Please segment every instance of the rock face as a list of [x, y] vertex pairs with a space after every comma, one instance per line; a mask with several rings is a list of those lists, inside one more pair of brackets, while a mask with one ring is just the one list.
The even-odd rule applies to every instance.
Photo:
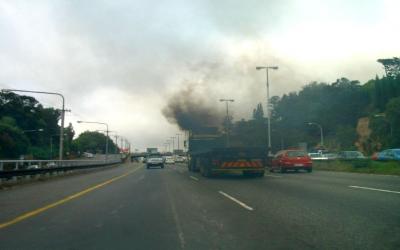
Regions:
[[371, 149], [371, 143], [370, 136], [372, 131], [369, 127], [369, 118], [367, 117], [363, 117], [359, 119], [358, 120], [357, 126], [356, 130], [358, 135], [358, 139], [355, 144], [357, 146], [358, 150], [364, 153], [368, 153]]

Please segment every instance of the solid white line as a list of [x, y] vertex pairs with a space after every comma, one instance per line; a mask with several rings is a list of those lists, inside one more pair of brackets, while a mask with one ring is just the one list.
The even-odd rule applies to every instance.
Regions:
[[190, 176], [191, 179], [198, 181], [199, 179], [193, 176]]
[[385, 192], [392, 193], [400, 194], [400, 192], [399, 191], [395, 191], [380, 189], [366, 187], [356, 186], [348, 186], [351, 188], [363, 189], [375, 191]]
[[235, 202], [246, 209], [251, 211], [255, 210], [253, 208], [240, 201], [233, 197], [229, 195], [222, 191], [220, 191], [218, 192], [227, 198]]
[[274, 175], [265, 174], [265, 176], [278, 178], [282, 178], [282, 176]]

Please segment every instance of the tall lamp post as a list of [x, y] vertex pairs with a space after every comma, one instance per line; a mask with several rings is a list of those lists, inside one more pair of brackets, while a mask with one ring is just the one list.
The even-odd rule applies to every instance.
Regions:
[[229, 121], [229, 102], [234, 102], [234, 99], [221, 99], [218, 101], [223, 102], [225, 102], [226, 106], [226, 145], [228, 148], [230, 143], [229, 138], [230, 134]]
[[170, 137], [170, 138], [172, 141], [172, 154], [174, 152], [175, 146], [175, 137]]
[[106, 126], [106, 155], [105, 160], [107, 163], [108, 159], [108, 140], [109, 128], [107, 123], [100, 122], [86, 121], [76, 121], [79, 123], [84, 123], [97, 124], [101, 124]]
[[324, 147], [323, 131], [323, 129], [321, 125], [317, 123], [313, 122], [308, 122], [308, 125], [314, 125], [318, 127], [319, 127], [320, 131], [320, 141], [321, 147]]
[[119, 149], [118, 145], [118, 141], [119, 135], [116, 134], [114, 135], [115, 139], [115, 145], [116, 145], [115, 149], [115, 153], [118, 154], [119, 153], [118, 150], [119, 152], [118, 147]]
[[182, 135], [178, 133], [176, 134], [177, 138], [177, 142], [178, 150], [180, 150], [180, 135]]
[[266, 71], [266, 78], [267, 96], [267, 115], [268, 119], [267, 123], [268, 129], [268, 156], [272, 156], [272, 151], [271, 153], [272, 148], [271, 143], [271, 134], [270, 111], [269, 102], [270, 104], [269, 83], [269, 69], [276, 70], [278, 70], [278, 66], [258, 66], [257, 65], [256, 70], [261, 70], [265, 69]]
[[59, 160], [62, 160], [63, 158], [63, 143], [64, 135], [63, 137], [64, 132], [64, 128], [65, 108], [65, 99], [63, 95], [59, 93], [54, 92], [34, 91], [27, 90], [11, 89], [2, 89], [3, 92], [19, 92], [34, 93], [41, 94], [56, 95], [62, 98], [62, 102], [61, 119], [60, 133], [60, 137], [59, 144], [60, 142], [59, 151]]

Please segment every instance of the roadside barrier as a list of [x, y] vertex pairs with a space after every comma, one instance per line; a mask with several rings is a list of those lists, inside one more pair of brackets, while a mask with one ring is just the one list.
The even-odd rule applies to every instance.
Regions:
[[0, 184], [7, 180], [16, 180], [20, 177], [24, 176], [28, 179], [32, 177], [45, 176], [60, 174], [70, 171], [83, 169], [87, 169], [101, 167], [121, 163], [124, 161], [124, 157], [119, 155], [110, 155], [107, 160], [60, 160], [0, 160]]

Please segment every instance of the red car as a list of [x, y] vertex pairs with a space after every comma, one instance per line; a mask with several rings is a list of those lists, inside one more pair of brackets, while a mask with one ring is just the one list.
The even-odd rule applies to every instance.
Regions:
[[312, 172], [312, 161], [311, 159], [305, 151], [299, 150], [282, 150], [277, 153], [272, 160], [271, 168], [270, 171], [272, 172], [276, 170], [277, 170], [282, 173], [286, 172], [288, 170], [294, 170], [296, 171], [301, 170], [305, 170], [308, 172]]

